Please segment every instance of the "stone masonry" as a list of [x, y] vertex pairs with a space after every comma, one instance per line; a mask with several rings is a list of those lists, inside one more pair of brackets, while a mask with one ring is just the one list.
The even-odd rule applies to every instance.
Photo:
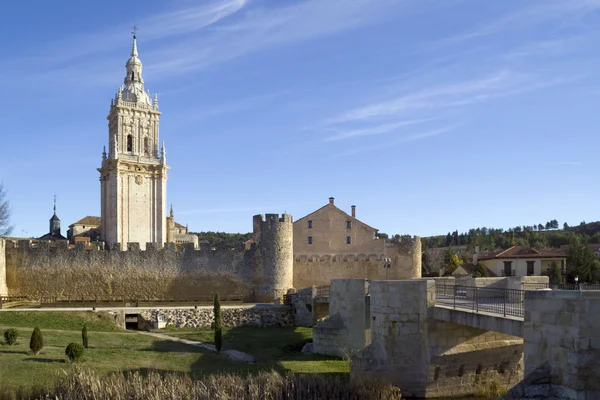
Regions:
[[371, 344], [352, 358], [351, 373], [355, 375], [372, 375], [386, 379], [401, 388], [402, 393], [410, 397], [431, 397], [465, 395], [472, 394], [474, 382], [484, 379], [486, 371], [495, 370], [509, 384], [516, 384], [522, 376], [523, 339], [494, 332], [462, 326], [447, 322], [436, 321], [433, 316], [435, 301], [435, 282], [431, 280], [413, 280], [409, 281], [372, 281], [370, 286], [371, 308]]
[[329, 318], [313, 327], [313, 352], [340, 357], [349, 356], [362, 349], [369, 343], [369, 307], [366, 301], [364, 279], [331, 280], [329, 312]]
[[[251, 307], [221, 307], [222, 326], [228, 328], [244, 326], [258, 327], [262, 328], [267, 327], [275, 327], [294, 326], [294, 318], [290, 306], [255, 306]], [[142, 310], [139, 314], [140, 318], [147, 323], [155, 322], [159, 314], [164, 315], [167, 327], [190, 328], [210, 328], [214, 320], [214, 313], [212, 307], [200, 307], [196, 309], [158, 309]]]
[[6, 279], [6, 260], [5, 251], [6, 243], [4, 239], [0, 238], [0, 295], [8, 295], [8, 291]]
[[528, 291], [525, 296], [525, 324], [524, 328], [525, 350], [525, 378], [523, 383], [513, 389], [505, 399], [543, 398], [589, 400], [600, 399], [600, 291]]

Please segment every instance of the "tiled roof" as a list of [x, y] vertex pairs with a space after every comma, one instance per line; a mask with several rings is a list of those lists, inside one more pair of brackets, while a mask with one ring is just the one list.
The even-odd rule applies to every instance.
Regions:
[[369, 228], [378, 231], [378, 229], [372, 227], [355, 217], [353, 217], [333, 204], [329, 203], [322, 207], [295, 221], [294, 220], [294, 224], [295, 224], [302, 220], [306, 219], [321, 210], [326, 208], [327, 207], [331, 207], [338, 211], [342, 213], [349, 219], [355, 220], [363, 224]]
[[179, 229], [184, 229], [187, 227], [183, 225], [176, 222], [175, 223], [175, 227]]
[[70, 225], [70, 227], [74, 225], [82, 225], [99, 226], [101, 223], [101, 217], [95, 216], [87, 216]]
[[[457, 268], [462, 268], [467, 274], [472, 275], [475, 265], [471, 263], [466, 263], [461, 265]], [[497, 275], [492, 271], [488, 268], [481, 264], [486, 271], [488, 277], [497, 277]]]
[[513, 246], [511, 248], [488, 254], [478, 256], [478, 260], [502, 259], [505, 258], [517, 259], [522, 258], [562, 258], [566, 257], [566, 253], [559, 251], [554, 251], [542, 249], [527, 248], [520, 246]]

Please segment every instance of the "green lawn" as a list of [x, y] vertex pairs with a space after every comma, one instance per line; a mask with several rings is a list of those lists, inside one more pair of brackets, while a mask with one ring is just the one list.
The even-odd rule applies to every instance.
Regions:
[[41, 329], [72, 330], [80, 330], [85, 322], [89, 331], [117, 331], [122, 330], [114, 324], [114, 318], [109, 314], [105, 312], [79, 311], [66, 312], [54, 311], [4, 311], [0, 313], [0, 327], [12, 327], [33, 328], [37, 326]]
[[[274, 369], [280, 372], [325, 373], [348, 374], [348, 362], [334, 358], [300, 353], [302, 344], [311, 338], [311, 330], [307, 328], [237, 328], [224, 330], [224, 347], [243, 351], [257, 357], [257, 364], [230, 361], [227, 356], [196, 347], [126, 331], [105, 324], [105, 320], [92, 313], [81, 312], [73, 313], [46, 313], [30, 312], [24, 313], [0, 312], [0, 327], [19, 327], [19, 339], [16, 346], [7, 346], [1, 338], [0, 353], [0, 386], [12, 387], [38, 385], [50, 385], [58, 375], [70, 370], [70, 364], [65, 361], [64, 349], [71, 342], [81, 343], [80, 328], [84, 320], [88, 324], [90, 348], [86, 351], [82, 365], [103, 374], [122, 371], [143, 371], [176, 372], [185, 373], [192, 377], [217, 372], [253, 373], [265, 369]], [[178, 331], [170, 330], [162, 333], [212, 343], [212, 330], [186, 330]], [[44, 336], [45, 348], [36, 356], [30, 353], [28, 346], [33, 326], [39, 326]], [[64, 331], [54, 330], [64, 327]]]

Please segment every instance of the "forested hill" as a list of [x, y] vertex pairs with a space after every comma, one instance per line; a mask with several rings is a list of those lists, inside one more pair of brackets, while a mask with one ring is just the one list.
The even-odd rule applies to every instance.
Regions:
[[576, 237], [590, 243], [600, 243], [600, 222], [587, 223], [583, 222], [577, 226], [570, 226], [565, 222], [560, 230], [558, 221], [554, 220], [534, 226], [518, 226], [507, 230], [483, 227], [469, 230], [468, 232], [460, 233], [456, 231], [443, 235], [422, 238], [423, 247], [428, 248], [458, 246], [466, 246], [470, 250], [479, 245], [482, 251], [508, 248], [514, 245], [518, 245], [539, 248], [557, 248], [563, 245], [567, 245], [572, 238]]
[[214, 247], [218, 249], [230, 249], [239, 248], [241, 244], [245, 242], [251, 238], [252, 233], [237, 233], [215, 232], [210, 231], [208, 232], [191, 232], [191, 234], [197, 235], [200, 241], [206, 240]]

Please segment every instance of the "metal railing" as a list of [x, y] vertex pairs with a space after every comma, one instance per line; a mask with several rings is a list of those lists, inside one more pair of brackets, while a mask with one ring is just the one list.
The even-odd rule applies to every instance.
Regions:
[[0, 296], [0, 309], [2, 309], [3, 305], [4, 304], [17, 302], [26, 301], [28, 300], [27, 296]]
[[570, 284], [565, 284], [551, 285], [550, 288], [554, 290], [578, 290], [582, 291], [591, 290], [600, 290], [600, 284], [583, 284], [568, 283]]
[[506, 316], [524, 318], [523, 300], [525, 291], [523, 290], [467, 286], [436, 284], [436, 305], [458, 309], [467, 310], [478, 313], [480, 312], [500, 315], [506, 317]]

